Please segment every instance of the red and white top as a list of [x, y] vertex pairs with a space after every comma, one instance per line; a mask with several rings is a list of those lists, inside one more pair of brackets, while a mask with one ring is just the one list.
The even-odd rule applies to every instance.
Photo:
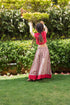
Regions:
[[40, 33], [35, 33], [34, 36], [36, 39], [36, 44], [41, 45], [46, 43], [47, 41], [46, 36], [46, 32], [44, 30], [42, 33], [41, 31], [41, 34], [43, 38], [43, 42], [39, 43], [39, 39], [38, 38], [40, 34]]

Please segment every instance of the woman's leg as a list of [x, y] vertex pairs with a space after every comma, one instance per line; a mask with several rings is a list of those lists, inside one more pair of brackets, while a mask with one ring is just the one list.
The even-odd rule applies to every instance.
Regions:
[[39, 68], [39, 60], [40, 52], [38, 48], [37, 50], [34, 58], [33, 65], [32, 63], [31, 69], [29, 75], [29, 79], [32, 80], [36, 80]]

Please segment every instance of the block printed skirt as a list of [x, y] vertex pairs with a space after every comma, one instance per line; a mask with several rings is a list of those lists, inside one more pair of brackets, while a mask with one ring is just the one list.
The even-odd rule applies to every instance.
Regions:
[[32, 66], [29, 74], [29, 79], [34, 80], [36, 80], [46, 78], [51, 78], [52, 74], [51, 69], [50, 59], [48, 47], [47, 46], [45, 47], [38, 47], [38, 48], [36, 52]]

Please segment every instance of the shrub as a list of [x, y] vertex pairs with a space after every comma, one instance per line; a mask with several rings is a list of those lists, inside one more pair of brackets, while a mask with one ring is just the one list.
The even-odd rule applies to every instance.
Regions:
[[64, 8], [59, 7], [61, 6], [55, 6], [54, 4], [54, 7], [48, 9], [47, 12], [48, 14], [49, 12], [49, 17], [48, 21], [46, 20], [45, 19], [45, 23], [47, 26], [49, 31], [48, 36], [51, 38], [63, 38], [70, 37], [70, 23], [69, 25], [70, 21], [70, 7], [68, 6]]
[[[69, 64], [70, 60], [70, 39], [64, 39], [66, 40], [61, 39], [63, 40], [58, 40], [54, 41], [56, 40], [52, 41], [49, 41], [48, 43], [49, 53], [50, 51], [51, 64], [53, 69], [55, 68], [55, 70], [53, 70], [55, 72], [56, 69], [57, 71], [59, 67], [68, 68], [70, 69], [70, 62]], [[60, 71], [60, 70], [59, 69], [59, 71]]]
[[[28, 41], [21, 42], [23, 41], [15, 41], [17, 42], [13, 41], [9, 41], [11, 42], [8, 41], [6, 42], [2, 42], [4, 43], [0, 42], [0, 70], [7, 70], [9, 67], [9, 65], [7, 64], [12, 63], [17, 63], [17, 67], [20, 68], [21, 68], [22, 65], [23, 67], [23, 62], [25, 54], [26, 55], [28, 48], [29, 50], [29, 45], [31, 45], [31, 41], [26, 42]], [[27, 66], [25, 64], [24, 62], [24, 66]]]
[[21, 39], [27, 37], [24, 35], [29, 35], [28, 32], [28, 27], [26, 26], [28, 26], [26, 21], [21, 17], [21, 14], [19, 10], [6, 10], [8, 9], [4, 10], [4, 8], [1, 12], [0, 10], [0, 37], [2, 41], [3, 39], [6, 40], [11, 38], [16, 39]]
[[23, 13], [23, 18], [29, 21], [36, 22], [41, 20], [48, 19], [49, 18], [49, 14], [45, 13], [35, 12], [33, 13], [29, 12], [31, 13], [26, 12], [28, 13]]
[[70, 23], [69, 25], [70, 21], [70, 6], [65, 6], [67, 7], [62, 8], [59, 6], [54, 6], [56, 5], [52, 6], [54, 7], [48, 8], [46, 13], [34, 12], [36, 13], [23, 13], [23, 19], [21, 16], [20, 10], [4, 10], [0, 11], [0, 39], [2, 40], [13, 39], [11, 40], [20, 39], [32, 39], [32, 38], [29, 34], [29, 29], [28, 22], [29, 20], [33, 21], [33, 23], [37, 22], [41, 20], [43, 20], [47, 26], [48, 28], [48, 33], [47, 37], [52, 38], [50, 39], [59, 38], [66, 38], [70, 37]]
[[[7, 70], [8, 70], [9, 66], [8, 64], [12, 63], [16, 63], [17, 65], [17, 69], [18, 67], [17, 72], [19, 72], [20, 74], [22, 66], [23, 68], [28, 70], [28, 68], [29, 70], [31, 66], [34, 58], [35, 53], [37, 49], [37, 46], [35, 42], [33, 43], [33, 47], [31, 48], [30, 49], [32, 41], [30, 40], [28, 41], [9, 41], [11, 42], [7, 41], [2, 43], [1, 41], [0, 44], [0, 71]], [[47, 45], [48, 45], [50, 56], [52, 69], [54, 73], [59, 67], [68, 68], [70, 69], [70, 39], [64, 39], [66, 40], [61, 39], [63, 40], [48, 40]]]
[[47, 26], [49, 31], [48, 32], [48, 36], [46, 36], [52, 39], [57, 38], [70, 38], [70, 23], [69, 25], [70, 21], [70, 6], [66, 6], [63, 8], [57, 5], [58, 6], [54, 5], [53, 7], [49, 8], [48, 8], [46, 13], [35, 12], [33, 13], [23, 13], [23, 18], [29, 21], [32, 21], [33, 23], [40, 22], [38, 21], [43, 20]]

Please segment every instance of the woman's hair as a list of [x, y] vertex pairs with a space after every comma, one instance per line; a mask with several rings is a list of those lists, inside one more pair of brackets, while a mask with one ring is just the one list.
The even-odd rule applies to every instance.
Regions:
[[41, 32], [42, 32], [44, 28], [42, 23], [38, 23], [36, 26], [36, 30], [37, 30], [39, 34], [40, 32], [39, 38], [38, 36], [39, 40], [40, 43], [43, 42], [43, 38], [41, 34]]

